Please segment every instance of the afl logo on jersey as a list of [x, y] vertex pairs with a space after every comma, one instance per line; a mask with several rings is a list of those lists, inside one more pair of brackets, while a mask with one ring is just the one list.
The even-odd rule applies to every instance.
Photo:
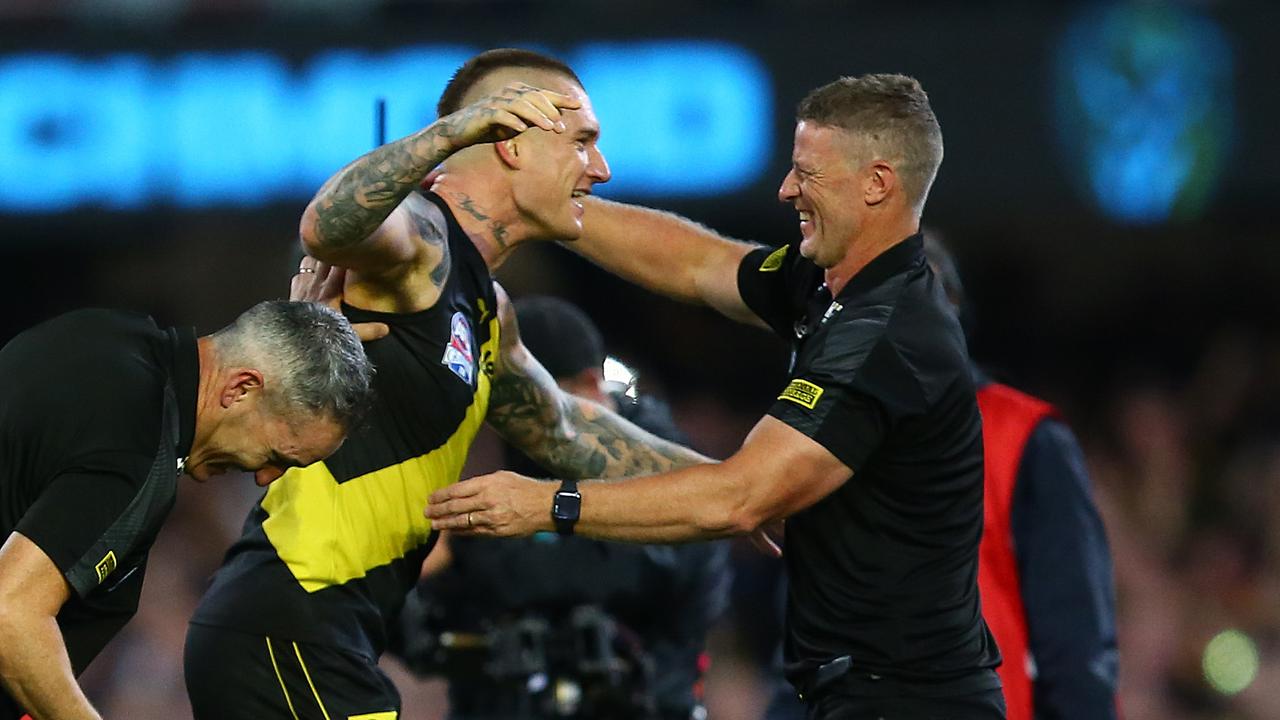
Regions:
[[473, 337], [469, 323], [465, 315], [461, 312], [455, 312], [450, 323], [451, 330], [450, 338], [441, 362], [469, 385], [473, 384], [474, 368]]

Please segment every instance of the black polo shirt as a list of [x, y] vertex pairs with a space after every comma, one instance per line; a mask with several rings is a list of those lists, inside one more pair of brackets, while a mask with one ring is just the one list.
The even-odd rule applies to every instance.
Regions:
[[[160, 329], [146, 316], [106, 310], [83, 310], [65, 314], [19, 334], [0, 350], [0, 539], [17, 530], [41, 548], [61, 571], [74, 593], [57, 617], [75, 670], [78, 674], [136, 611], [147, 553], [175, 499], [178, 464], [189, 452], [194, 430], [198, 364], [195, 335], [191, 330]], [[10, 701], [0, 690], [0, 718]]]
[[789, 381], [768, 413], [814, 439], [855, 472], [848, 482], [819, 502], [787, 519], [785, 537], [789, 584], [785, 651], [788, 677], [796, 683], [822, 663], [847, 654], [853, 660], [854, 675], [887, 677], [928, 695], [930, 685], [946, 684], [945, 694], [995, 688], [999, 654], [981, 616], [977, 585], [978, 548], [983, 526], [983, 465], [981, 423], [963, 334], [923, 256], [921, 237], [913, 236], [882, 253], [852, 278], [834, 301], [823, 281], [823, 271], [799, 253], [798, 243], [773, 250], [764, 247], [747, 255], [739, 269], [739, 291], [749, 307], [793, 346]]

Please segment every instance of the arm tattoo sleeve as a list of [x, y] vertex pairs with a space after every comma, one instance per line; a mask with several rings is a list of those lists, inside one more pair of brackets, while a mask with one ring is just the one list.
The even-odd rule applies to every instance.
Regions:
[[352, 162], [328, 181], [318, 192], [315, 203], [317, 237], [326, 246], [339, 249], [355, 245], [367, 238], [418, 185], [427, 174], [452, 153], [447, 124], [434, 124], [419, 132], [378, 148]]
[[570, 395], [561, 390], [543, 367], [518, 344], [502, 360], [491, 390], [488, 421], [503, 437], [559, 477], [580, 478], [616, 478], [651, 474], [713, 461], [693, 451], [650, 434], [596, 403]]

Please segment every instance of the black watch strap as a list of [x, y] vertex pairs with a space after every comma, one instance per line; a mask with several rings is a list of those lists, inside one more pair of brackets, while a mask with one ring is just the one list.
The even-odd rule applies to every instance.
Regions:
[[558, 534], [565, 535], [573, 535], [574, 527], [580, 516], [581, 504], [581, 496], [578, 490], [576, 479], [563, 480], [554, 496], [551, 514]]

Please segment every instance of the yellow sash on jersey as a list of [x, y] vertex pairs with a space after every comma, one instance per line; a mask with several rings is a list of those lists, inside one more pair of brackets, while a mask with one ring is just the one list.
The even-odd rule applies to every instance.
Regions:
[[[472, 442], [487, 413], [490, 390], [490, 377], [481, 366], [473, 401], [450, 439], [429, 453], [338, 483], [324, 462], [291, 470], [270, 485], [261, 505], [268, 514], [262, 528], [280, 557], [305, 590], [313, 592], [365, 576], [371, 570], [394, 561], [427, 541], [432, 525], [423, 515], [429, 494], [458, 480]], [[480, 349], [479, 358], [496, 356], [500, 328], [496, 317], [490, 320], [490, 338]]]

